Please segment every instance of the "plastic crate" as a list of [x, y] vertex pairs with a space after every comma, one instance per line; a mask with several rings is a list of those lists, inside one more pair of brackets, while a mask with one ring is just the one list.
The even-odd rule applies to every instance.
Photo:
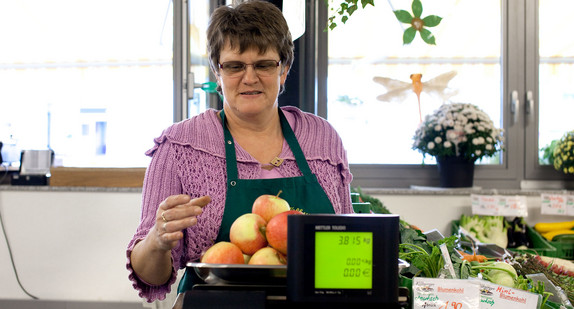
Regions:
[[352, 203], [353, 208], [355, 213], [371, 213], [371, 203], [367, 202], [363, 202], [365, 203]]
[[527, 225], [527, 233], [532, 243], [532, 248], [523, 249], [511, 248], [508, 249], [515, 252], [525, 253], [529, 253], [543, 256], [554, 257], [561, 257], [561, 251], [560, 251], [548, 241], [539, 233], [531, 227]]
[[558, 257], [564, 259], [570, 260], [574, 260], [574, 235], [559, 235], [554, 237], [550, 244], [556, 248], [559, 253]]
[[[529, 253], [537, 255], [552, 257], [560, 257], [561, 252], [536, 231], [528, 225], [527, 228], [527, 233], [532, 242], [532, 247], [525, 249], [507, 248], [510, 251], [522, 253]], [[452, 220], [451, 231], [453, 235], [458, 233], [458, 229], [460, 224], [460, 220]]]

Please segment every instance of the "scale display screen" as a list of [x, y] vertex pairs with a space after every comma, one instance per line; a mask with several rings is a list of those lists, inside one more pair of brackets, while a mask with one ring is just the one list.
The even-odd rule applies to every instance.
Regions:
[[288, 217], [288, 243], [287, 294], [288, 301], [296, 303], [328, 303], [332, 306], [354, 303], [381, 305], [389, 308], [398, 303], [398, 267], [399, 219], [398, 215], [353, 214], [345, 215], [310, 214]]
[[315, 234], [315, 280], [314, 288], [318, 289], [372, 289], [373, 253], [373, 232], [337, 232], [317, 231]]

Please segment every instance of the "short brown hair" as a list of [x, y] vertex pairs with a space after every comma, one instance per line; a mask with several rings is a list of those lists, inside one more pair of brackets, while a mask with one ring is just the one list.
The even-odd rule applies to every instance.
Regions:
[[209, 62], [213, 72], [217, 73], [219, 60], [221, 51], [229, 41], [231, 48], [238, 48], [241, 54], [248, 49], [253, 48], [257, 49], [261, 53], [265, 53], [269, 48], [273, 48], [278, 52], [282, 67], [286, 66], [291, 67], [294, 57], [294, 47], [291, 34], [286, 21], [280, 9], [270, 2], [257, 0], [250, 0], [241, 3], [234, 7], [228, 6], [222, 6], [216, 9], [213, 13], [210, 20], [207, 32], [207, 50]]

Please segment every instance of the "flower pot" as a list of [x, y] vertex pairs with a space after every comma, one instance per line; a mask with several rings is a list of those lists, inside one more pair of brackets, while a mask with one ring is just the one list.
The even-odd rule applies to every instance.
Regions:
[[440, 187], [452, 188], [473, 187], [474, 169], [474, 161], [469, 161], [462, 157], [454, 156], [449, 156], [445, 157], [436, 157], [440, 180]]

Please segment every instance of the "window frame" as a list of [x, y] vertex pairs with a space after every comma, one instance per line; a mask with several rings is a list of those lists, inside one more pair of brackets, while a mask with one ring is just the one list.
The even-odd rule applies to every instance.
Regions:
[[[486, 188], [509, 189], [549, 186], [565, 189], [574, 188], [574, 176], [557, 173], [551, 166], [541, 166], [538, 162], [538, 53], [538, 20], [537, 16], [538, 0], [501, 0], [502, 19], [502, 57], [501, 69], [503, 88], [501, 95], [504, 128], [505, 132], [505, 147], [502, 166], [477, 165], [475, 169], [475, 186]], [[306, 0], [306, 33], [295, 42], [298, 61], [292, 70], [289, 79], [296, 79], [298, 93], [293, 97], [299, 99], [297, 106], [306, 111], [314, 113], [322, 117], [327, 118], [327, 71], [328, 66], [327, 47], [328, 33], [323, 31], [328, 19], [328, 9], [325, 1]], [[413, 186], [438, 186], [439, 181], [436, 165], [409, 165], [351, 164], [350, 168], [354, 177], [352, 185], [367, 188], [407, 188]], [[189, 24], [186, 20], [188, 1], [173, 0], [174, 26], [174, 122], [184, 118], [189, 69], [190, 57], [183, 37], [188, 34], [184, 27]], [[518, 91], [521, 103], [526, 102], [525, 93], [529, 90], [533, 91], [535, 100], [530, 114], [524, 113], [525, 105], [520, 105], [517, 123], [511, 113], [511, 91]], [[224, 1], [209, 0], [213, 9]], [[210, 103], [213, 108], [220, 108], [220, 102]], [[115, 177], [112, 170], [108, 177]], [[140, 168], [140, 174], [146, 168]], [[77, 175], [81, 176], [79, 169]]]
[[[502, 20], [501, 69], [502, 80], [501, 105], [505, 134], [505, 141], [502, 165], [497, 166], [477, 165], [475, 169], [474, 185], [478, 187], [506, 189], [526, 188], [530, 186], [539, 187], [544, 186], [568, 188], [574, 187], [574, 177], [558, 173], [550, 166], [541, 166], [538, 162], [538, 99], [526, 114], [526, 91], [533, 90], [534, 98], [538, 98], [538, 20], [537, 15], [538, 1], [501, 0]], [[353, 186], [368, 187], [406, 188], [414, 186], [438, 186], [439, 181], [436, 165], [349, 164], [354, 177]], [[326, 76], [328, 68], [326, 48], [317, 50], [316, 57], [325, 61], [317, 61], [316, 88], [317, 107], [311, 111], [327, 119], [327, 87], [320, 76]], [[317, 20], [316, 25], [326, 25], [328, 8], [323, 1], [316, 2]], [[324, 31], [315, 31], [317, 46], [327, 46], [328, 34]], [[519, 94], [518, 115], [514, 116], [511, 97], [514, 90]]]

